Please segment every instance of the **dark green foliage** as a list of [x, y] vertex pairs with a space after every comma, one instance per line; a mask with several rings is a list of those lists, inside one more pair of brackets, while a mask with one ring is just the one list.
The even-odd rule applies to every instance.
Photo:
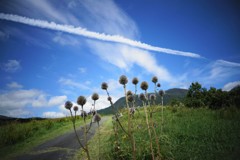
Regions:
[[237, 86], [233, 88], [229, 93], [229, 100], [231, 105], [236, 107], [240, 109], [240, 86]]
[[200, 84], [197, 82], [193, 83], [192, 83], [189, 88], [188, 91], [187, 96], [186, 94], [185, 105], [188, 107], [197, 108], [202, 107], [204, 106], [203, 95], [203, 90], [201, 84]]
[[201, 107], [207, 107], [211, 109], [215, 109], [226, 108], [232, 106], [236, 106], [234, 107], [240, 108], [240, 86], [238, 86], [234, 88], [229, 92], [225, 91], [220, 90], [222, 89], [217, 89], [213, 87], [209, 87], [211, 88], [208, 90], [206, 88], [202, 88], [201, 83], [200, 85], [197, 81], [196, 83], [192, 83], [189, 88], [188, 92], [185, 98], [185, 105], [188, 107], [196, 108]]

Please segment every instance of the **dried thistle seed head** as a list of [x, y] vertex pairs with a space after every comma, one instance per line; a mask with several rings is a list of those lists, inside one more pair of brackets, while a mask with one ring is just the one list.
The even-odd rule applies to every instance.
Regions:
[[158, 82], [157, 87], [161, 87], [161, 84], [159, 83]]
[[145, 101], [146, 99], [146, 98], [145, 94], [141, 93], [139, 96], [140, 100]]
[[99, 95], [97, 93], [93, 93], [91, 98], [93, 98], [91, 99], [95, 101], [99, 99]]
[[110, 96], [106, 99], [108, 99], [108, 101], [112, 101], [112, 98]]
[[127, 97], [129, 95], [133, 95], [133, 94], [130, 90], [128, 91], [127, 92]]
[[123, 76], [120, 76], [119, 81], [120, 84], [125, 85], [128, 83], [128, 80], [126, 76], [125, 75], [121, 75]]
[[144, 80], [141, 84], [141, 89], [146, 91], [148, 88], [148, 83], [145, 81]]
[[128, 95], [127, 98], [129, 102], [133, 102], [134, 99], [132, 95]]
[[83, 96], [79, 96], [77, 100], [77, 103], [83, 107], [84, 106], [86, 102], [86, 98]]
[[130, 114], [134, 114], [135, 112], [135, 108], [133, 107], [131, 108], [130, 109]]
[[162, 90], [160, 90], [159, 93], [160, 96], [163, 96], [164, 95], [164, 91]]
[[68, 101], [66, 101], [65, 104], [65, 108], [69, 110], [71, 109], [73, 105], [72, 102]]
[[136, 85], [137, 85], [139, 81], [138, 78], [134, 77], [132, 81], [133, 84]]
[[152, 78], [152, 82], [156, 84], [158, 82], [158, 78], [155, 76]]
[[155, 94], [151, 94], [150, 97], [151, 100], [154, 101], [156, 100], [156, 95]]
[[91, 111], [92, 115], [95, 115], [97, 113], [95, 112], [97, 111], [93, 110]]
[[73, 109], [76, 113], [78, 110], [78, 106], [74, 106]]
[[102, 117], [98, 114], [95, 115], [93, 120], [95, 121], [93, 122], [100, 122], [101, 118]]
[[87, 117], [87, 113], [88, 112], [81, 110], [81, 112], [80, 116], [83, 118]]
[[101, 87], [103, 90], [107, 90], [108, 86], [109, 85], [105, 82], [104, 81], [101, 85]]

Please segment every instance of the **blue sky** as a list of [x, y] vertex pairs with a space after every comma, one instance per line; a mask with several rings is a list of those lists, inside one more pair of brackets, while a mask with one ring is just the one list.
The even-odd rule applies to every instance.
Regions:
[[[109, 85], [109, 91], [115, 101], [123, 95], [123, 87], [117, 83], [119, 78], [123, 73], [129, 80], [128, 89], [133, 90], [133, 85], [130, 83], [133, 77], [138, 77], [140, 81], [148, 81], [150, 86], [149, 91], [153, 91], [152, 77], [157, 76], [161, 85], [161, 89], [166, 90], [172, 88], [188, 88], [191, 83], [197, 81], [207, 88], [211, 86], [225, 90], [229, 90], [233, 87], [240, 84], [240, 23], [239, 18], [240, 6], [237, 1], [229, 0], [203, 0], [199, 1], [179, 0], [162, 1], [158, 0], [133, 0], [129, 1], [121, 0], [116, 1], [108, 0], [68, 0], [59, 2], [58, 0], [43, 0], [39, 1], [31, 0], [9, 0], [0, 2], [0, 114], [9, 116], [22, 117], [38, 116], [43, 117], [62, 117], [68, 114], [64, 106], [65, 100], [70, 100], [75, 103], [78, 96], [82, 95], [86, 96], [88, 101], [84, 108], [87, 112], [92, 106], [91, 93], [96, 92], [101, 96], [96, 105], [98, 109], [109, 106], [105, 92], [101, 90], [101, 83], [106, 81]], [[143, 92], [138, 87], [138, 93]]]

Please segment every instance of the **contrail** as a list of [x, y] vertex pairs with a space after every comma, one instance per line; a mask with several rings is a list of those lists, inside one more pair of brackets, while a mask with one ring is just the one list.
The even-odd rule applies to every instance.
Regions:
[[0, 13], [0, 19], [5, 20], [11, 21], [37, 27], [60, 31], [76, 35], [84, 36], [85, 37], [99, 40], [104, 41], [119, 43], [124, 44], [135, 47], [151, 51], [153, 51], [170, 54], [183, 56], [195, 58], [202, 58], [199, 54], [188, 52], [181, 51], [164, 48], [153, 46], [139, 41], [135, 41], [118, 35], [110, 35], [102, 33], [94, 32], [88, 30], [80, 27], [75, 27], [71, 25], [65, 25], [57, 24], [53, 22], [44, 21], [44, 20], [33, 19], [17, 15], [10, 14]]

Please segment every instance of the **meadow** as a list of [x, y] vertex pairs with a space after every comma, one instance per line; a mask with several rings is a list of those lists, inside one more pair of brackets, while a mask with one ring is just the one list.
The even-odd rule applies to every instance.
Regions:
[[[8, 159], [17, 155], [30, 151], [33, 147], [38, 145], [55, 137], [66, 133], [72, 131], [73, 131], [72, 126], [72, 122], [71, 118], [67, 117], [63, 118], [48, 119], [42, 120], [34, 120], [34, 119], [28, 122], [11, 121], [8, 122], [0, 126], [0, 155], [1, 159]], [[83, 121], [79, 121], [75, 123], [78, 125], [83, 125]]]
[[[207, 108], [195, 108], [195, 109], [183, 107], [164, 107], [164, 119], [163, 128], [161, 132], [161, 106], [155, 106], [154, 108], [156, 112], [152, 115], [154, 120], [153, 122], [157, 136], [159, 141], [161, 157], [156, 158], [157, 148], [154, 135], [152, 138], [153, 146], [155, 153], [155, 159], [177, 159], [175, 160], [188, 159], [210, 160], [217, 159], [239, 159], [240, 155], [239, 151], [240, 149], [240, 112], [237, 108], [232, 108], [216, 110], [211, 110]], [[110, 120], [100, 128], [100, 149], [98, 149], [98, 143], [99, 135], [97, 132], [89, 144], [91, 159], [132, 159], [131, 144], [129, 139], [123, 131], [119, 129], [116, 142], [116, 136], [113, 131], [113, 122]], [[136, 112], [133, 118], [133, 134], [136, 140], [136, 159], [152, 159], [149, 145], [150, 141], [148, 136], [148, 132], [145, 120], [143, 108], [139, 108], [139, 112]], [[123, 127], [127, 127], [128, 120], [127, 115], [120, 118]], [[81, 159], [85, 156], [80, 150], [74, 159]], [[126, 115], [127, 111], [123, 109], [121, 112]], [[116, 143], [118, 143], [117, 149], [116, 147]]]

